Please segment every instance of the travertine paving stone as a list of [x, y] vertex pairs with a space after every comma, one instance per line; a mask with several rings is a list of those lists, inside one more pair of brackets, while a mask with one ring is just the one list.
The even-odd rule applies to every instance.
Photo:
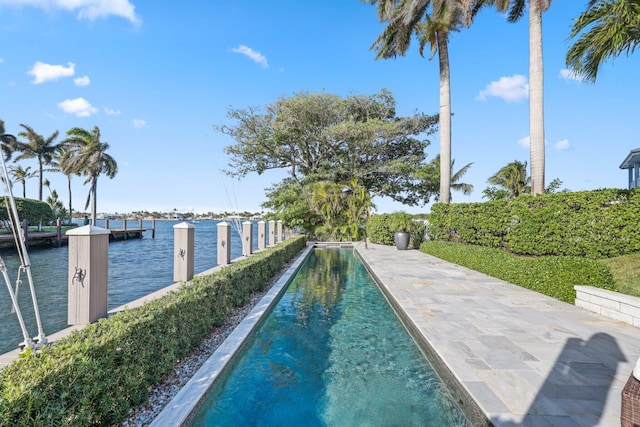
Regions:
[[415, 250], [399, 251], [394, 247], [369, 244], [367, 248], [358, 247], [357, 251], [392, 299], [396, 301], [433, 350], [449, 368], [456, 379], [478, 404], [487, 419], [497, 426], [616, 426], [620, 424], [621, 392], [640, 354], [640, 329], [603, 317], [543, 295], [432, 257]]

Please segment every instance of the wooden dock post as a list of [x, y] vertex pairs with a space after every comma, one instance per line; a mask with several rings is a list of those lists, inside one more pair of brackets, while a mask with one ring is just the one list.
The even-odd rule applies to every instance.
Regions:
[[217, 224], [217, 265], [226, 265], [230, 263], [231, 259], [231, 225], [224, 221]]
[[265, 249], [266, 247], [266, 225], [265, 221], [262, 220], [258, 222], [258, 250], [261, 251]]
[[57, 247], [59, 247], [61, 246], [62, 238], [62, 233], [61, 220], [58, 218], [56, 222], [56, 229]]
[[275, 240], [276, 232], [275, 227], [276, 229], [276, 222], [272, 220], [268, 222], [268, 232], [269, 234], [268, 245], [271, 246], [275, 245], [276, 241]]
[[246, 221], [242, 223], [242, 252], [243, 256], [249, 256], [252, 254], [253, 242], [253, 225], [250, 221]]
[[84, 325], [95, 321], [107, 315], [108, 269], [108, 262], [109, 230], [89, 225], [69, 230], [66, 234], [69, 240], [68, 272], [68, 325]]
[[194, 275], [194, 257], [195, 227], [194, 225], [183, 222], [173, 226], [174, 230], [174, 273], [173, 278], [174, 282], [184, 281], [185, 282], [191, 280]]
[[155, 238], [155, 218], [152, 218], [152, 238], [156, 239]]

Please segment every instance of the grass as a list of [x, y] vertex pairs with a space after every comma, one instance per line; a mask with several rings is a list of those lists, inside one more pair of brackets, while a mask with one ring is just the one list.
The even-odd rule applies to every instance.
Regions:
[[640, 297], [640, 254], [633, 254], [607, 259], [602, 259], [601, 262], [608, 266], [613, 275], [618, 292], [628, 295]]

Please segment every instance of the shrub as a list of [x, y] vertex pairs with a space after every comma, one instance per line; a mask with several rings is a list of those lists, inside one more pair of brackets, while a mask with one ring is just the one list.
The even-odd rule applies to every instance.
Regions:
[[367, 220], [366, 227], [367, 238], [373, 243], [388, 245], [394, 245], [394, 238], [393, 233], [390, 228], [391, 214], [379, 214], [371, 217]]
[[0, 425], [74, 425], [81, 426], [117, 424], [123, 420], [129, 408], [145, 401], [150, 386], [162, 380], [173, 368], [176, 362], [191, 352], [214, 327], [223, 323], [232, 306], [245, 304], [252, 293], [266, 286], [267, 282], [304, 248], [306, 240], [302, 236], [281, 243], [267, 251], [259, 253], [224, 268], [210, 275], [197, 277], [189, 284], [172, 293], [132, 310], [127, 310], [87, 326], [37, 353], [28, 350], [25, 355], [0, 371]]
[[433, 239], [507, 249], [516, 254], [537, 256], [544, 255], [580, 256], [592, 258], [610, 257], [640, 252], [640, 229], [636, 226], [640, 221], [640, 189], [630, 190], [607, 189], [601, 190], [567, 193], [546, 194], [537, 196], [522, 195], [514, 199], [494, 201], [483, 203], [449, 204], [434, 204], [431, 209], [429, 233]]
[[575, 299], [574, 285], [583, 285], [615, 290], [615, 286], [611, 272], [608, 267], [599, 261], [578, 257], [569, 256], [565, 257], [557, 256], [529, 257], [516, 256], [499, 249], [446, 242], [432, 242], [423, 242], [419, 250], [423, 252], [451, 262], [544, 294], [566, 302], [573, 303]]

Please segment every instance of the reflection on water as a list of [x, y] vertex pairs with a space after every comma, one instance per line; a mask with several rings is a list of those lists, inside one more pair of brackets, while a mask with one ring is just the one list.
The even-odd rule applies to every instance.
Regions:
[[[155, 239], [151, 239], [151, 231], [146, 232], [143, 238], [109, 243], [109, 274], [108, 303], [109, 309], [122, 305], [173, 283], [173, 227], [178, 221], [156, 221]], [[29, 251], [33, 278], [44, 331], [48, 335], [67, 327], [67, 311], [68, 247], [59, 248], [34, 248]], [[215, 266], [217, 261], [216, 245], [217, 221], [200, 221], [195, 223], [194, 262], [196, 272], [201, 272]], [[11, 301], [4, 281], [0, 279], [0, 354], [15, 349], [22, 340], [22, 336], [16, 314], [11, 312]], [[19, 289], [19, 304], [31, 337], [36, 336], [37, 330], [26, 277]], [[15, 284], [19, 263], [19, 259], [15, 250], [1, 250], [0, 254], [6, 263], [10, 280]], [[232, 259], [240, 257], [242, 253], [240, 236], [232, 230]], [[253, 232], [254, 250], [257, 250], [257, 226], [254, 222]], [[122, 228], [122, 221], [112, 221], [108, 224], [110, 228]], [[138, 221], [131, 221], [126, 224], [130, 229], [138, 227]], [[151, 228], [151, 221], [143, 221], [143, 228]]]

